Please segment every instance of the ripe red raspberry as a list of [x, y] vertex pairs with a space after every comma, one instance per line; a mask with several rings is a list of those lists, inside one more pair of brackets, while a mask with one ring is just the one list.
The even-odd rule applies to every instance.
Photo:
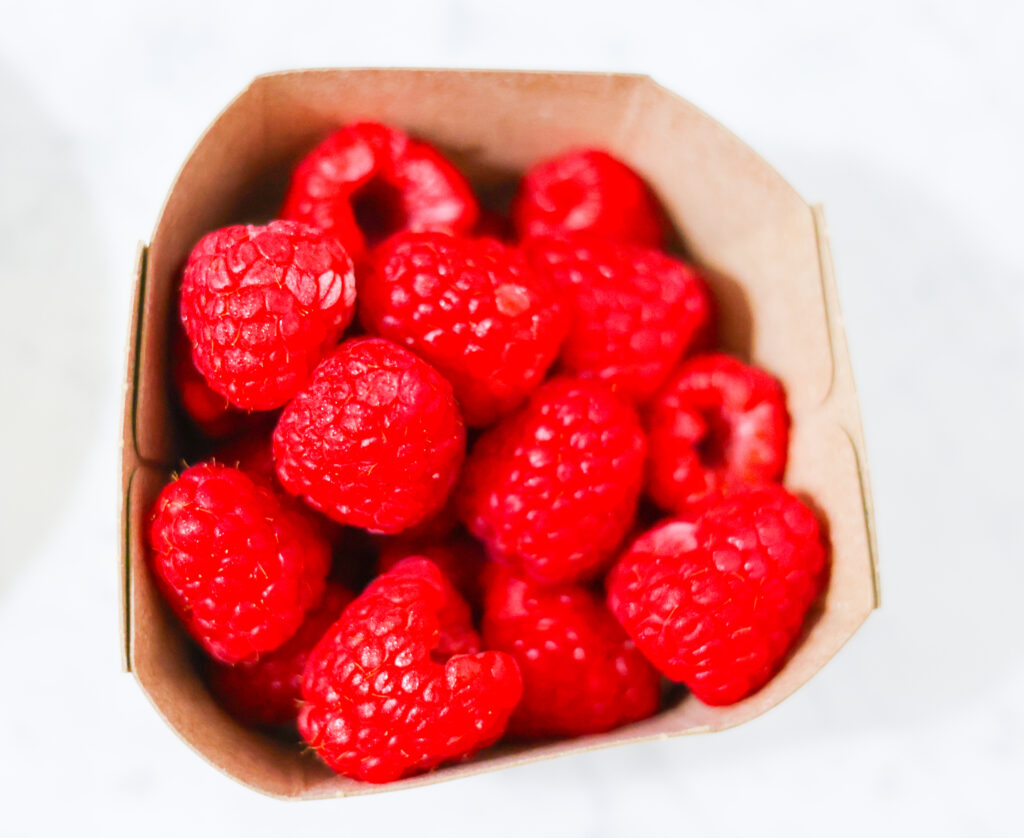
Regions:
[[446, 538], [430, 539], [412, 539], [404, 532], [397, 536], [380, 539], [380, 550], [378, 558], [378, 569], [380, 573], [387, 572], [399, 562], [411, 556], [425, 557], [433, 562], [466, 600], [475, 606], [481, 602], [481, 573], [485, 563], [485, 554], [479, 542], [463, 534], [454, 534]]
[[510, 654], [518, 664], [523, 680], [523, 697], [509, 723], [509, 734], [526, 737], [575, 736], [603, 732], [650, 716], [658, 710], [660, 676], [656, 669], [644, 658], [596, 594], [579, 585], [542, 586], [516, 577], [507, 570], [491, 563], [485, 575], [485, 605], [482, 628], [485, 647]]
[[520, 404], [539, 383], [555, 358], [568, 326], [567, 317], [550, 284], [533, 273], [519, 252], [490, 239], [457, 239], [437, 233], [405, 233], [393, 237], [378, 248], [359, 282], [360, 319], [367, 331], [406, 346], [438, 369], [451, 383], [467, 425], [484, 427]]
[[301, 387], [322, 356], [335, 344], [354, 315], [355, 282], [352, 262], [338, 243], [309, 227], [289, 221], [273, 221], [265, 226], [230, 226], [206, 235], [193, 249], [185, 269], [180, 295], [180, 314], [193, 348], [193, 360], [213, 390], [227, 397], [235, 406], [255, 410], [269, 410], [285, 404]]
[[782, 480], [787, 458], [789, 420], [782, 385], [771, 375], [727, 355], [713, 354], [691, 358], [673, 375], [652, 403], [648, 418], [648, 493], [663, 508], [679, 511], [712, 495], [750, 484], [756, 485]]
[[172, 346], [172, 377], [181, 406], [189, 419], [201, 433], [212, 438], [223, 438], [240, 430], [246, 425], [247, 413], [233, 406], [225, 397], [211, 388], [192, 360], [191, 346], [183, 329], [179, 325], [174, 331]]
[[256, 660], [229, 665], [215, 662], [210, 667], [208, 683], [222, 705], [236, 718], [248, 725], [279, 725], [294, 721], [300, 709], [303, 670], [309, 653], [340, 616], [344, 608], [354, 597], [345, 587], [328, 581], [324, 596], [319, 605], [310, 610], [297, 632], [277, 650], [263, 654]]
[[469, 530], [486, 544], [492, 556], [539, 581], [550, 583], [575, 581], [598, 573], [619, 545], [632, 523], [642, 482], [645, 441], [634, 411], [597, 382], [555, 379], [538, 389], [523, 408], [480, 437], [467, 461], [457, 499], [462, 519]]
[[730, 704], [758, 690], [772, 677], [799, 633], [809, 608], [825, 587], [827, 549], [814, 512], [780, 486], [773, 485], [735, 493], [706, 508], [699, 516], [667, 521], [638, 538], [611, 571], [607, 580], [609, 607], [643, 653], [669, 678], [684, 682], [699, 699], [710, 705]]
[[569, 237], [536, 239], [526, 242], [523, 247], [533, 267], [563, 292], [570, 308], [570, 329], [560, 354], [560, 368], [579, 377], [600, 379], [625, 397], [642, 403], [655, 392], [709, 318], [709, 305], [704, 283], [694, 269], [655, 250], [579, 235]]
[[333, 133], [303, 159], [295, 169], [281, 213], [283, 218], [306, 222], [336, 237], [356, 259], [362, 256], [368, 242], [370, 246], [399, 231], [448, 231], [454, 234], [469, 234], [477, 220], [479, 208], [471, 187], [459, 171], [432, 146], [386, 125], [369, 122], [350, 124]]
[[521, 237], [579, 232], [585, 232], [619, 241], [653, 247], [661, 246], [665, 219], [656, 199], [642, 179], [624, 163], [601, 150], [583, 149], [566, 153], [536, 165], [524, 176], [512, 210], [514, 223]]
[[192, 635], [211, 656], [227, 664], [247, 660], [277, 648], [296, 632], [307, 613], [322, 597], [330, 562], [330, 547], [303, 515], [297, 513], [281, 498], [237, 469], [209, 463], [191, 467], [161, 491], [152, 510], [149, 533], [151, 563], [159, 589]]
[[274, 433], [273, 447], [277, 473], [284, 487], [336, 521], [380, 533], [394, 533], [433, 516], [442, 509], [462, 463], [465, 447], [465, 430], [449, 383], [428, 364], [401, 347], [382, 339], [364, 338], [344, 342], [317, 367], [310, 381], [284, 410]]
[[[515, 660], [500, 651], [449, 655], [438, 650], [445, 622], [451, 620], [450, 603], [460, 599], [431, 561], [417, 558], [404, 561], [376, 580], [347, 609], [310, 655], [305, 668], [299, 729], [303, 737], [335, 772], [378, 784], [432, 768], [444, 762], [466, 758], [500, 738], [523, 689]], [[461, 603], [462, 633], [471, 633], [465, 603]]]

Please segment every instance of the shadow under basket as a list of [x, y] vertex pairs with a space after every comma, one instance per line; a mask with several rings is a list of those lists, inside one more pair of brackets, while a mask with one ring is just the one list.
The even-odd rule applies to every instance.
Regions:
[[[726, 729], [750, 720], [776, 705], [809, 680], [848, 640], [878, 603], [872, 511], [860, 417], [821, 210], [810, 206], [763, 160], [710, 117], [645, 77], [620, 75], [368, 69], [287, 72], [259, 77], [226, 108], [195, 145], [171, 189], [149, 244], [140, 248], [128, 353], [122, 449], [123, 661], [164, 719], [201, 756], [234, 779], [263, 793], [284, 798], [318, 798], [403, 789], [612, 745]], [[183, 455], [181, 430], [168, 386], [168, 332], [178, 276], [192, 246], [204, 233], [226, 224], [269, 217], [279, 203], [290, 167], [335, 127], [360, 118], [393, 123], [440, 146], [485, 195], [508, 195], [508, 184], [532, 163], [575, 146], [599, 146], [624, 159], [647, 179], [664, 205], [686, 256], [704, 267], [717, 300], [721, 345], [774, 372], [786, 386], [793, 424], [786, 486], [813, 499], [829, 530], [833, 549], [829, 587], [787, 663], [765, 688], [738, 704], [713, 709], [686, 694], [655, 717], [605, 734], [537, 744], [495, 746], [469, 761], [380, 787], [337, 776], [308, 752], [241, 726], [215, 704], [194, 665], [189, 642], [160, 598], [144, 557], [147, 510]]]

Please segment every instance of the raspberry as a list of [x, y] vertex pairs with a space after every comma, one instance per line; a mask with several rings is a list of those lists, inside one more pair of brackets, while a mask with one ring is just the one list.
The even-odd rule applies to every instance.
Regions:
[[433, 368], [408, 351], [387, 341], [371, 337], [346, 341], [319, 365], [308, 382], [283, 412], [274, 433], [273, 447], [278, 477], [285, 488], [335, 520], [380, 533], [394, 533], [426, 519], [441, 510], [464, 458], [465, 430], [449, 383]]
[[479, 604], [481, 600], [481, 584], [480, 577], [485, 558], [484, 552], [480, 543], [467, 536], [458, 534], [442, 539], [412, 539], [404, 532], [398, 536], [381, 539], [378, 567], [380, 573], [386, 572], [408, 556], [420, 556], [431, 560], [451, 582], [458, 592], [471, 604]]
[[516, 660], [523, 678], [523, 697], [509, 723], [509, 734], [525, 737], [576, 736], [602, 732], [651, 716], [659, 706], [659, 673], [640, 653], [597, 595], [578, 585], [545, 587], [514, 577], [508, 570], [492, 564], [485, 575], [486, 595], [482, 631], [486, 648], [507, 652]]
[[[451, 602], [460, 599], [437, 568], [426, 559], [414, 558], [402, 562], [377, 579], [350, 605], [309, 656], [302, 685], [305, 704], [299, 715], [299, 731], [335, 772], [378, 784], [430, 769], [442, 763], [465, 758], [499, 739], [522, 693], [522, 681], [513, 658], [499, 651], [449, 655], [438, 648], [445, 621], [451, 618]], [[462, 611], [462, 633], [473, 634], [466, 609]]]
[[669, 678], [684, 682], [697, 698], [710, 705], [730, 704], [758, 690], [772, 677], [800, 631], [809, 608], [825, 587], [827, 548], [813, 511], [779, 485], [739, 491], [707, 507], [699, 516], [671, 520], [650, 530], [636, 540], [607, 577], [609, 607], [643, 653]]
[[211, 387], [236, 406], [254, 410], [269, 410], [283, 405], [298, 391], [322, 356], [340, 337], [354, 314], [355, 286], [353, 264], [339, 244], [309, 227], [289, 221], [273, 221], [265, 226], [234, 226], [218, 230], [203, 237], [190, 254], [180, 292], [180, 315], [192, 345], [194, 362]]
[[648, 493], [662, 507], [679, 511], [712, 495], [746, 485], [776, 482], [782, 479], [786, 464], [789, 422], [783, 388], [770, 374], [725, 355], [715, 354], [691, 358], [674, 374], [653, 401], [648, 418]]
[[229, 436], [244, 427], [247, 417], [246, 413], [231, 405], [226, 397], [212, 390], [192, 360], [191, 348], [187, 336], [179, 325], [174, 331], [172, 346], [172, 377], [181, 407], [195, 427], [206, 436], [213, 438], [221, 438]]
[[652, 396], [709, 318], [709, 305], [704, 283], [693, 268], [654, 250], [578, 235], [570, 237], [533, 239], [523, 244], [529, 260], [538, 272], [547, 277], [562, 291], [570, 308], [570, 330], [561, 350], [560, 363], [562, 370], [578, 377], [600, 379], [626, 397], [641, 402]]
[[569, 152], [536, 165], [524, 176], [513, 204], [513, 221], [521, 237], [579, 232], [588, 232], [598, 236], [656, 248], [662, 243], [664, 224], [663, 214], [655, 198], [643, 180], [627, 165], [603, 151], [584, 149]]
[[574, 581], [598, 573], [617, 548], [632, 523], [642, 482], [645, 440], [634, 411], [597, 382], [554, 378], [536, 391], [524, 407], [481, 436], [468, 459], [457, 499], [461, 516], [468, 529], [488, 546], [490, 555], [539, 581], [550, 583]]
[[353, 594], [341, 585], [328, 581], [324, 596], [319, 605], [310, 610], [297, 632], [278, 649], [260, 656], [257, 660], [234, 664], [212, 663], [209, 673], [209, 685], [222, 705], [234, 716], [247, 725], [281, 725], [295, 720], [300, 709], [302, 678], [305, 663], [311, 650], [340, 616], [344, 608], [353, 598]]
[[395, 236], [379, 247], [359, 281], [360, 319], [367, 331], [402, 344], [435, 366], [451, 383], [468, 426], [486, 426], [521, 403], [539, 383], [554, 360], [569, 323], [549, 283], [536, 276], [518, 252], [490, 239], [457, 239], [437, 233], [407, 233]]
[[476, 224], [479, 209], [471, 187], [458, 170], [431, 145], [382, 124], [363, 122], [351, 124], [333, 133], [303, 159], [295, 169], [281, 213], [282, 217], [308, 223], [336, 237], [355, 258], [361, 257], [369, 241], [370, 246], [399, 231], [446, 231], [456, 234], [468, 234]]
[[235, 663], [277, 649], [297, 631], [307, 611], [321, 599], [330, 563], [330, 548], [312, 525], [272, 491], [261, 486], [237, 469], [209, 463], [191, 467], [161, 491], [152, 511], [149, 531], [150, 559], [159, 589], [192, 635], [211, 656], [225, 663]]

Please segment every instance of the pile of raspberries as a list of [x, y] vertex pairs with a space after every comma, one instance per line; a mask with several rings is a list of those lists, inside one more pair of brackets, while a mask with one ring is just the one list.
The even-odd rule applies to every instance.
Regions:
[[263, 728], [295, 724], [306, 745], [337, 773], [378, 784], [467, 758], [504, 737], [517, 740], [597, 734], [657, 713], [671, 680], [711, 706], [737, 702], [762, 687], [780, 667], [827, 580], [828, 547], [815, 513], [782, 486], [790, 424], [782, 386], [771, 374], [714, 350], [713, 301], [698, 269], [665, 252], [666, 218], [650, 189], [631, 168], [601, 150], [575, 150], [538, 164], [523, 176], [508, 219], [481, 208], [467, 180], [435, 147], [388, 126], [363, 122], [340, 128], [298, 163], [277, 221], [214, 230], [195, 245], [181, 279], [173, 368], [179, 404], [205, 442], [202, 459], [167, 485], [154, 503], [148, 531], [151, 567], [164, 597], [208, 658], [206, 680], [223, 707], [243, 723]]

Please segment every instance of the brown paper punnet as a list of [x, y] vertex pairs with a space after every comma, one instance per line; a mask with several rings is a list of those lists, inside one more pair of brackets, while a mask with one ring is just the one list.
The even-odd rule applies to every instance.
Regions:
[[[854, 633], [878, 602], [872, 510], [860, 418], [821, 210], [808, 205], [768, 164], [711, 118], [646, 77], [620, 75], [408, 70], [313, 70], [258, 77], [211, 125], [188, 157], [169, 194], [149, 245], [140, 249], [129, 347], [122, 447], [123, 502], [124, 661], [160, 714], [206, 760], [238, 781], [267, 794], [289, 798], [330, 797], [410, 787], [610, 745], [720, 730], [746, 722], [778, 704], [812, 677]], [[180, 456], [167, 382], [168, 332], [177, 277], [193, 244], [210, 229], [254, 217], [254, 206], [273, 212], [292, 164], [337, 125], [362, 118], [391, 122], [440, 145], [482, 190], [500, 189], [535, 161], [574, 146], [601, 146], [629, 162], [653, 185], [672, 218], [688, 257], [705, 266], [718, 302], [723, 344], [777, 374], [786, 385], [793, 422], [787, 486], [811, 498], [828, 525], [833, 548], [830, 584], [801, 641], [781, 672], [760, 692], [733, 706], [711, 708], [689, 696], [655, 717], [607, 734], [538, 745], [498, 746], [465, 763], [381, 787], [335, 776], [312, 756], [240, 726], [213, 702], [194, 667], [188, 642], [157, 594], [145, 560], [144, 531], [147, 510]]]

